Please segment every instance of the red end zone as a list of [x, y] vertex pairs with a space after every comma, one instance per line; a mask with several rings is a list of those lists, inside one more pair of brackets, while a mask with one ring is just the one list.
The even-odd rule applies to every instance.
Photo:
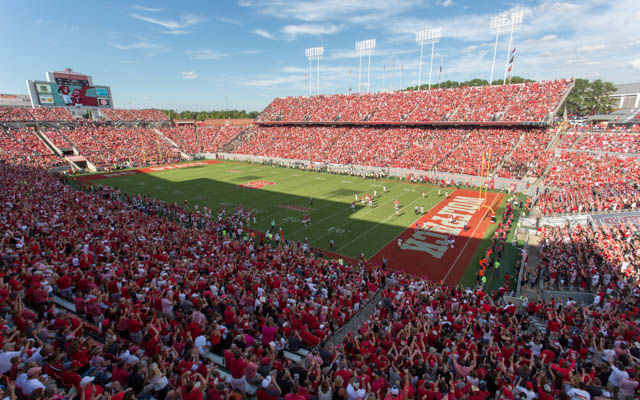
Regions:
[[[437, 281], [443, 280], [446, 285], [454, 286], [458, 284], [463, 275], [490, 223], [491, 211], [486, 207], [482, 207], [476, 191], [458, 189], [423, 216], [371, 258], [371, 262], [381, 264], [383, 256], [387, 256], [389, 268], [428, 278]], [[494, 209], [498, 207], [504, 195], [499, 193], [487, 193], [486, 203]], [[448, 245], [447, 240], [449, 233], [456, 239], [453, 249]], [[422, 226], [427, 223], [427, 230], [417, 228]], [[402, 246], [398, 247], [398, 238], [402, 239]], [[466, 222], [468, 230], [463, 229]]]

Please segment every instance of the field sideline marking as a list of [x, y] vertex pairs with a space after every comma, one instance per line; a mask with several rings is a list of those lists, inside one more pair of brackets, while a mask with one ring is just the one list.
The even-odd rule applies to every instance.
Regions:
[[[474, 235], [477, 230], [483, 222], [487, 215], [489, 210], [488, 207], [483, 216], [480, 220], [480, 223], [476, 225], [476, 226], [471, 234], [468, 238], [465, 244], [454, 261], [451, 265], [447, 273], [443, 278], [442, 281], [445, 281], [456, 264]], [[492, 209], [495, 202], [500, 197], [500, 193], [497, 193], [490, 206]], [[465, 267], [468, 269], [470, 266]], [[479, 239], [482, 240], [482, 238]], [[466, 268], [465, 271], [466, 273]]]
[[[323, 221], [336, 216], [340, 213], [346, 211], [348, 212], [351, 207], [349, 204], [346, 208], [338, 211], [338, 213], [329, 215], [319, 220], [315, 221], [316, 223], [317, 224]], [[372, 208], [369, 210], [364, 212], [362, 215], [365, 215], [373, 211], [379, 207], [383, 204], [387, 204], [386, 202], [382, 203], [374, 208]], [[304, 230], [308, 228], [307, 227], [303, 227], [303, 228], [297, 230], [291, 233], [292, 235], [299, 232]], [[325, 206], [313, 211], [319, 211], [331, 207], [329, 206]], [[342, 197], [346, 197], [351, 195], [343, 195], [345, 196], [340, 196]], [[344, 224], [337, 227], [335, 228], [339, 228], [343, 226]], [[364, 207], [367, 208], [366, 204]], [[348, 204], [348, 200], [347, 203], [345, 204]]]
[[[389, 202], [385, 202], [380, 204], [374, 208], [372, 208], [369, 210], [364, 212], [361, 216], [367, 215], [372, 212], [377, 211], [377, 208], [390, 203], [394, 201], [395, 199]], [[355, 220], [354, 219], [350, 219], [345, 223], [336, 227], [336, 228], [340, 228], [344, 226], [354, 222]], [[325, 237], [329, 235], [331, 232], [324, 234], [313, 240], [312, 243], [316, 242], [320, 239]], [[412, 192], [404, 192], [405, 193], [396, 198], [398, 199]], [[333, 216], [328, 216], [318, 221], [318, 222], [322, 221], [331, 217], [333, 217], [336, 215], [331, 215]], [[414, 203], [412, 202], [407, 204], [408, 207], [408, 205]], [[435, 187], [434, 187], [431, 191], [435, 190]], [[345, 210], [348, 211], [348, 208]], [[306, 229], [306, 226], [305, 228], [302, 229]], [[301, 230], [296, 231], [297, 232]]]
[[[337, 249], [339, 251], [350, 244], [357, 240], [369, 232], [374, 229], [379, 225], [391, 218], [396, 217], [395, 213], [394, 215], [389, 216], [376, 224], [368, 230], [353, 239], [349, 242]], [[415, 202], [420, 200], [421, 196], [407, 204], [405, 207], [408, 207]], [[430, 193], [436, 189], [436, 187], [434, 187], [427, 193]], [[378, 249], [374, 255], [378, 252], [384, 248], [383, 246], [382, 248]], [[409, 228], [405, 227], [402, 232], [405, 232], [403, 231]], [[411, 192], [406, 192], [409, 193], [413, 193]], [[436, 203], [436, 205], [438, 204], [440, 203]]]

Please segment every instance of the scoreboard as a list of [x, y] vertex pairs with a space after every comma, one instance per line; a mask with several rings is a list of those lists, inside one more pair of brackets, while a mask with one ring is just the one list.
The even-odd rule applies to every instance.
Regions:
[[47, 81], [27, 80], [27, 87], [31, 98], [32, 106], [55, 106], [113, 108], [113, 102], [110, 87], [102, 85], [94, 85], [91, 76], [74, 72], [70, 68], [63, 71], [47, 72], [46, 77]]

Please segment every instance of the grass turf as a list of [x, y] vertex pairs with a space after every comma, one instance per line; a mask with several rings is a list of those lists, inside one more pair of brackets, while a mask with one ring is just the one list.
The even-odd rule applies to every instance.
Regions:
[[[445, 191], [452, 192], [454, 188], [441, 188], [442, 195], [438, 197], [438, 187], [433, 185], [418, 185], [396, 180], [379, 180], [236, 162], [223, 162], [203, 166], [99, 179], [94, 182], [114, 186], [128, 193], [146, 195], [169, 202], [188, 202], [188, 206], [206, 206], [216, 211], [222, 208], [230, 209], [239, 205], [256, 210], [257, 223], [250, 228], [267, 232], [274, 220], [277, 230], [282, 229], [286, 238], [298, 241], [308, 240], [312, 246], [327, 250], [331, 239], [335, 241], [334, 252], [356, 258], [362, 253], [370, 258], [420, 217], [414, 213], [414, 206], [423, 206], [425, 213], [443, 199]], [[477, 263], [487, 246], [496, 224], [490, 228], [477, 250], [475, 256], [461, 281], [466, 286], [473, 285]], [[375, 189], [378, 193], [372, 209], [359, 201], [363, 193], [372, 194]], [[268, 181], [276, 183], [256, 189], [238, 187], [253, 181]], [[307, 212], [311, 218], [311, 224], [305, 227], [300, 221]], [[400, 215], [396, 216], [394, 210], [394, 202], [397, 198], [400, 204]], [[355, 194], [359, 195], [354, 212], [351, 207]], [[504, 200], [496, 213], [500, 217], [504, 208]], [[427, 195], [423, 200], [422, 191]], [[491, 282], [494, 287], [499, 282]]]

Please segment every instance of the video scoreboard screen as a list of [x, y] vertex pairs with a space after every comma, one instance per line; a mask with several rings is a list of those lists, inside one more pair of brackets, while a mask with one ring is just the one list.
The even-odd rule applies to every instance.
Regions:
[[69, 82], [61, 81], [56, 83], [46, 82], [35, 82], [35, 87], [40, 105], [51, 106], [80, 106], [111, 107], [110, 101], [109, 88], [105, 87], [73, 84]]
[[70, 70], [66, 70], [63, 72], [51, 72], [47, 74], [47, 81], [28, 81], [27, 85], [31, 90], [33, 104], [43, 106], [63, 106], [113, 107], [110, 89], [108, 86], [98, 85], [92, 84], [92, 78], [86, 75], [77, 73]]

